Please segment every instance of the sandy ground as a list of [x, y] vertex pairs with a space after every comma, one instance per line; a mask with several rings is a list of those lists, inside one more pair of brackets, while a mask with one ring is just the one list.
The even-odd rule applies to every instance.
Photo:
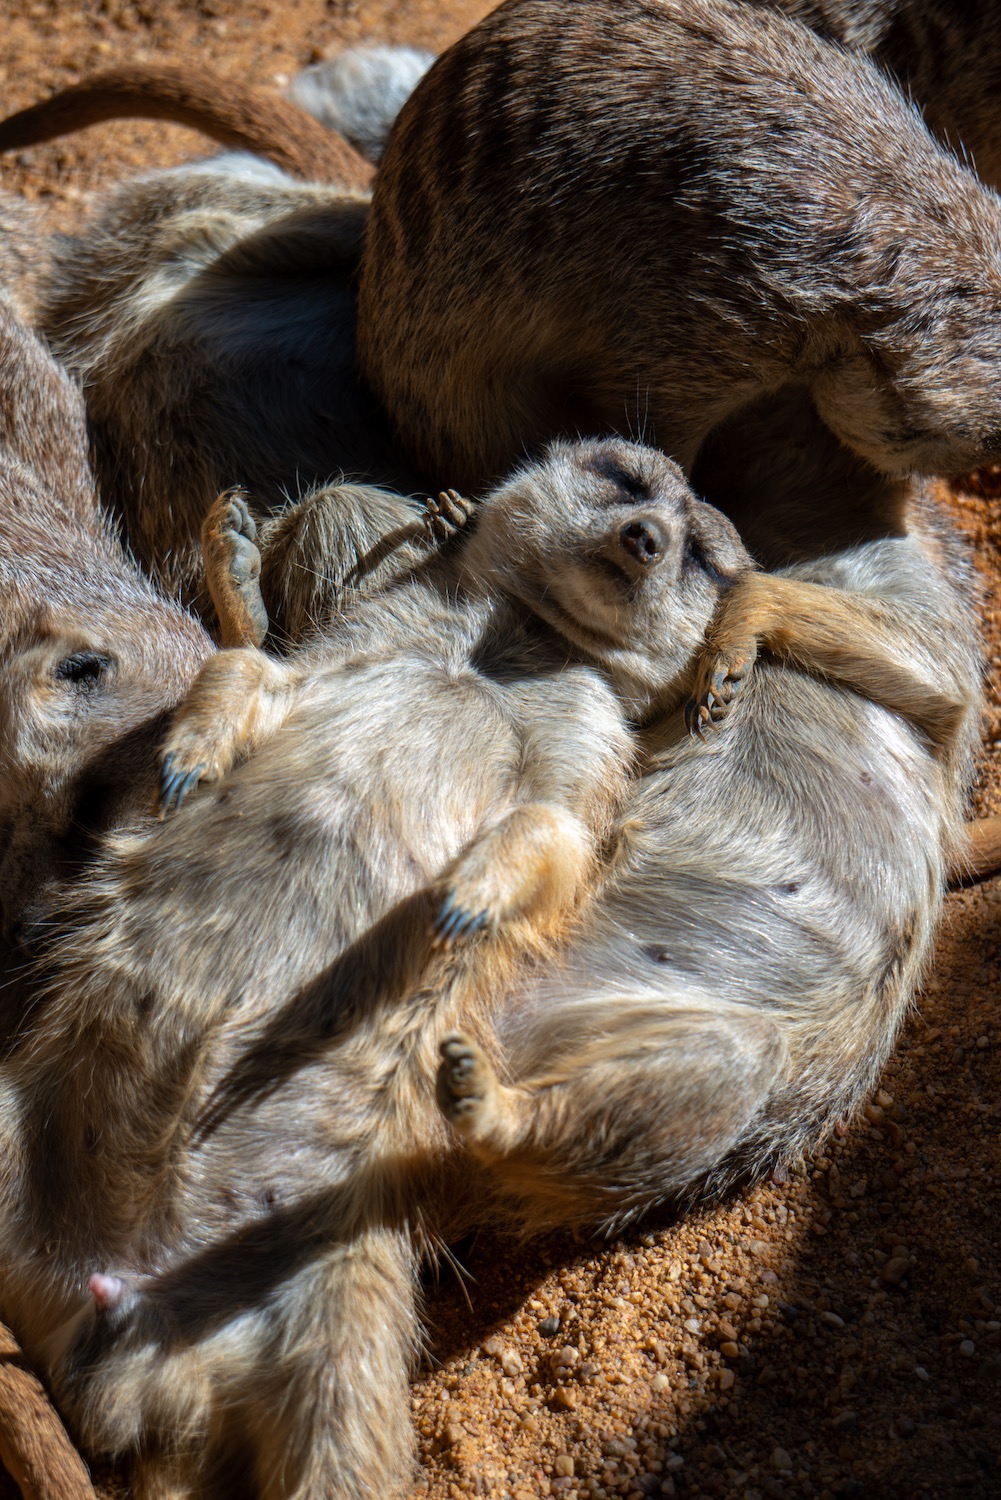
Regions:
[[[1001, 959], [1001, 881], [951, 896], [934, 969], [866, 1117], [835, 1137], [821, 1156], [723, 1207], [678, 1224], [658, 1223], [611, 1243], [587, 1243], [562, 1235], [518, 1247], [490, 1234], [458, 1247], [464, 1278], [445, 1268], [428, 1291], [430, 1354], [412, 1389], [423, 1471], [417, 1494], [430, 1500], [467, 1496], [645, 1496], [990, 1497], [1001, 1496], [1001, 1032], [995, 1005]], [[223, 0], [87, 0], [72, 9], [56, 0], [5, 1], [0, 58], [3, 110], [11, 111], [97, 67], [121, 60], [198, 61], [261, 85], [281, 85], [300, 67], [358, 39], [397, 39], [437, 50], [490, 8], [473, 0], [288, 0], [233, 4]], [[194, 136], [160, 125], [107, 125], [0, 163], [0, 184], [44, 201], [63, 225], [80, 215], [91, 192], [122, 173], [179, 159], [201, 145]], [[956, 487], [947, 497], [975, 546], [990, 595], [1001, 576], [1000, 501], [988, 485]], [[979, 808], [1001, 809], [1001, 622], [991, 607], [984, 619], [990, 678]], [[106, 1493], [124, 1494], [114, 1475], [103, 1475]]]

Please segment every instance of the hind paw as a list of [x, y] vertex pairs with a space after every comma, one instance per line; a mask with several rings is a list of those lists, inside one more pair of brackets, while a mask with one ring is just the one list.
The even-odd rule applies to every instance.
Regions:
[[438, 1072], [436, 1095], [439, 1107], [455, 1128], [463, 1135], [478, 1134], [492, 1108], [498, 1085], [493, 1069], [478, 1045], [463, 1034], [455, 1033], [443, 1040], [440, 1048], [442, 1059]]
[[223, 646], [261, 645], [267, 633], [269, 620], [260, 589], [261, 556], [258, 546], [257, 528], [246, 494], [237, 487], [221, 494], [212, 507], [202, 527], [202, 545], [208, 586], [218, 617]]

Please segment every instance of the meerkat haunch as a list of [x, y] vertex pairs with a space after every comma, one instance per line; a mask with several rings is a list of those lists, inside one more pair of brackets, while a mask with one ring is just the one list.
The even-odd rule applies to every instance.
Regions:
[[689, 470], [711, 430], [744, 405], [791, 382], [807, 388], [822, 419], [848, 448], [885, 474], [962, 471], [1001, 453], [1001, 397], [998, 386], [1001, 202], [931, 136], [916, 113], [867, 60], [833, 46], [779, 13], [722, 0], [580, 0], [558, 16], [544, 0], [508, 0], [437, 60], [402, 110], [377, 176], [360, 281], [358, 343], [361, 372], [391, 415], [402, 447], [431, 475], [447, 467], [452, 481], [472, 493], [544, 438], [565, 431], [642, 431]]

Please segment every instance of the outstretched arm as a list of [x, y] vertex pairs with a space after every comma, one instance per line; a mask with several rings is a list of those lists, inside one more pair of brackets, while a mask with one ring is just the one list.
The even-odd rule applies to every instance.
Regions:
[[926, 734], [939, 755], [950, 751], [970, 706], [962, 693], [932, 679], [931, 668], [918, 642], [919, 625], [906, 609], [877, 596], [761, 573], [752, 573], [739, 580], [724, 598], [710, 626], [688, 714], [689, 727], [696, 735], [724, 719], [761, 649], [848, 688], [904, 716]]

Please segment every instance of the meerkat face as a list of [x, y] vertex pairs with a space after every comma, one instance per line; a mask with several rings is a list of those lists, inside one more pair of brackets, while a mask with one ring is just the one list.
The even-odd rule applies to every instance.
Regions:
[[719, 596], [752, 563], [731, 523], [715, 509], [696, 498], [677, 465], [657, 451], [619, 438], [572, 443], [563, 441], [552, 444], [541, 459], [523, 468], [484, 501], [470, 549], [469, 564], [513, 595], [591, 656], [606, 657], [623, 652], [647, 654], [662, 670], [655, 674], [669, 679], [682, 670], [699, 646]]
[[182, 694], [182, 684], [174, 685], [171, 667], [152, 636], [149, 650], [120, 631], [95, 608], [94, 617], [85, 623], [45, 606], [8, 641], [0, 656], [0, 911], [7, 936], [21, 937], [50, 881], [71, 864], [85, 858], [100, 834], [133, 805], [152, 805], [155, 776], [154, 747], [166, 724], [166, 709]]

